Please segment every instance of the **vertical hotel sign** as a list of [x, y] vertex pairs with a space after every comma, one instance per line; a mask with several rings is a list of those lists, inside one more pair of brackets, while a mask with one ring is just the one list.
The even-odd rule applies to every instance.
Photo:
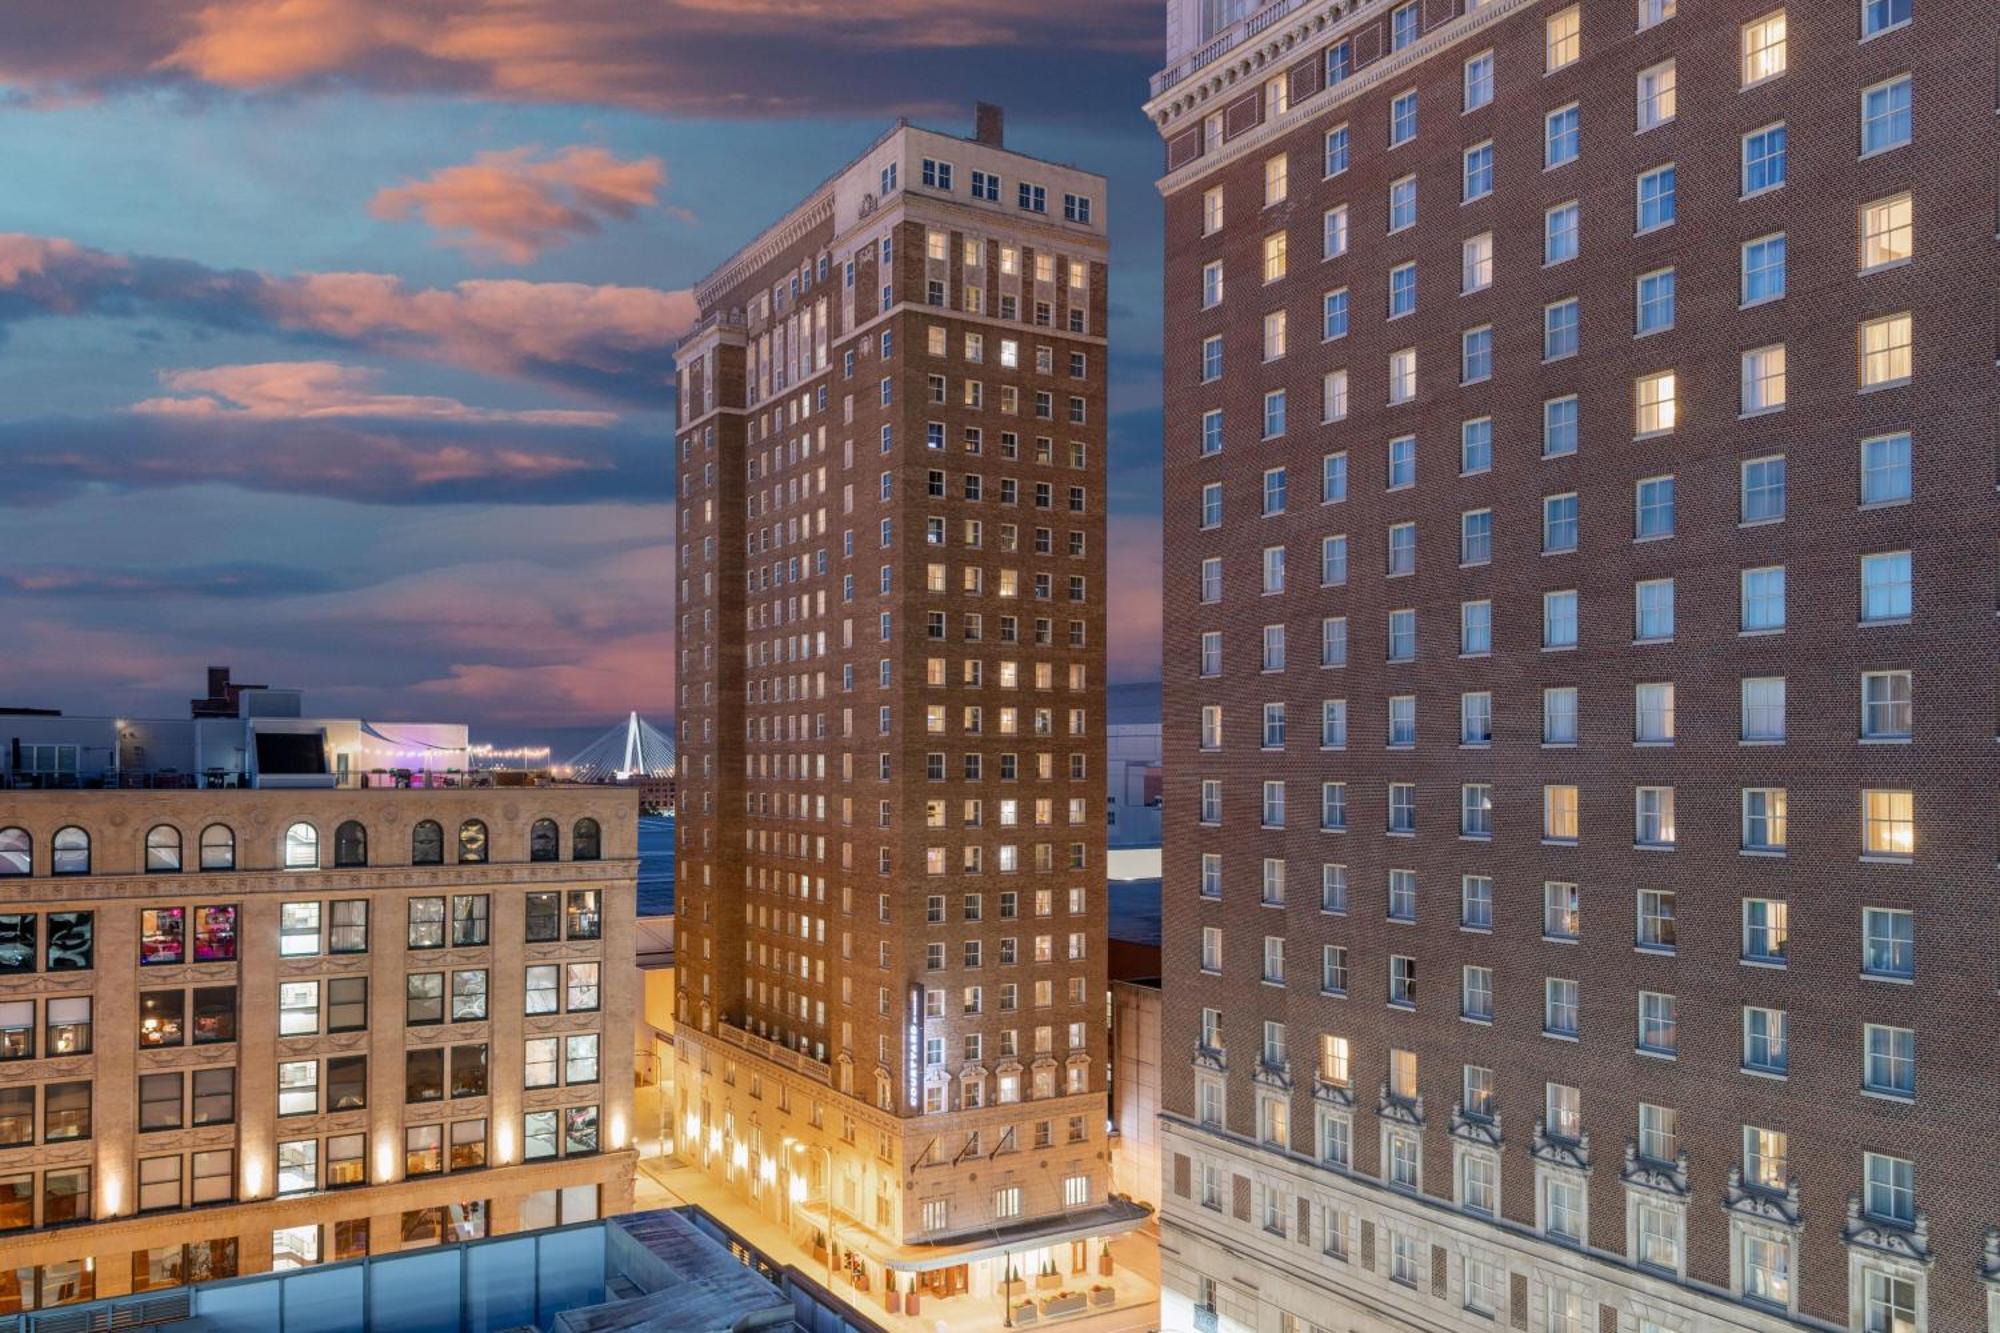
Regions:
[[921, 1105], [922, 1089], [922, 1066], [924, 1039], [923, 1015], [924, 991], [921, 983], [913, 982], [909, 985], [907, 1001], [905, 1078], [907, 1103], [913, 1110]]

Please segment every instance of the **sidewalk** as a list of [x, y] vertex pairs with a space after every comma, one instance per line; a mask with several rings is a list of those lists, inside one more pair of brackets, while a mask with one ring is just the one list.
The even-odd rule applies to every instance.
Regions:
[[[701, 1208], [776, 1262], [793, 1266], [823, 1283], [824, 1265], [791, 1239], [784, 1226], [758, 1213], [720, 1183], [671, 1157], [642, 1157], [635, 1189], [636, 1207], [689, 1205]], [[1157, 1221], [1112, 1242], [1119, 1303], [1112, 1309], [1085, 1316], [1039, 1321], [1031, 1327], [1088, 1333], [1151, 1333], [1159, 1325]], [[918, 1317], [888, 1314], [878, 1293], [857, 1293], [836, 1273], [833, 1290], [885, 1333], [1000, 1333], [1006, 1326], [998, 1300], [975, 1303], [964, 1297], [924, 1301]]]

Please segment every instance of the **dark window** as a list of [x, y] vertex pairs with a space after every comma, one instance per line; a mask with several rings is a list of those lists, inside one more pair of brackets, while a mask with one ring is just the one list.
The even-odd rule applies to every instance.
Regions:
[[559, 860], [559, 828], [553, 819], [537, 819], [531, 827], [530, 840], [530, 860], [536, 862]]
[[142, 966], [163, 965], [179, 965], [185, 961], [185, 908], [142, 909], [140, 922], [141, 940], [140, 962]]
[[444, 1050], [440, 1048], [411, 1049], [406, 1052], [406, 1103], [418, 1103], [442, 1100], [444, 1096]]
[[47, 917], [47, 944], [46, 969], [51, 972], [92, 969], [94, 963], [94, 915], [90, 911], [50, 912]]
[[58, 830], [52, 841], [52, 873], [58, 875], [88, 875], [91, 869], [90, 837], [79, 827], [70, 826]]
[[196, 988], [193, 993], [193, 1040], [195, 1044], [210, 1044], [232, 1042], [237, 1038], [236, 988], [232, 986]]
[[176, 1047], [184, 1044], [186, 992], [175, 990], [141, 992], [139, 999], [140, 1020], [138, 1042], [141, 1048]]
[[204, 871], [229, 871], [235, 868], [235, 839], [232, 829], [222, 825], [211, 825], [203, 830], [200, 840], [200, 868]]
[[577, 821], [573, 828], [572, 841], [572, 859], [576, 861], [598, 861], [601, 857], [601, 836], [598, 821], [586, 818]]
[[86, 1081], [44, 1085], [44, 1142], [88, 1139], [91, 1135], [91, 1083]]
[[139, 1099], [139, 1129], [143, 1132], [178, 1129], [183, 1125], [183, 1075], [176, 1071], [141, 1075], [138, 1081]]
[[483, 1044], [453, 1046], [450, 1056], [451, 1097], [456, 1098], [484, 1096], [488, 1091], [487, 1060], [487, 1046]]
[[10, 1147], [32, 1144], [34, 1137], [36, 1086], [30, 1085], [0, 1087], [0, 1146]]
[[365, 1108], [367, 1104], [367, 1056], [346, 1056], [330, 1058], [326, 1063], [327, 1093], [327, 1111], [332, 1112]]
[[198, 963], [235, 961], [237, 954], [237, 908], [233, 905], [197, 906], [195, 913], [194, 961]]
[[560, 894], [553, 892], [531, 892], [526, 895], [526, 942], [549, 942], [560, 939], [561, 916]]
[[43, 1226], [48, 1226], [91, 1218], [89, 1167], [58, 1169], [43, 1172], [42, 1207]]
[[488, 941], [488, 922], [489, 900], [487, 895], [461, 895], [453, 897], [452, 912], [452, 942], [455, 947], [473, 947], [486, 945]]
[[412, 865], [437, 865], [443, 863], [443, 836], [441, 827], [436, 821], [424, 820], [415, 825], [412, 835]]
[[458, 836], [458, 862], [462, 864], [484, 864], [488, 858], [487, 826], [480, 820], [468, 820], [461, 824]]
[[231, 1123], [234, 1119], [234, 1068], [195, 1070], [192, 1075], [192, 1124], [196, 1126]]
[[350, 820], [340, 824], [336, 830], [334, 842], [334, 863], [336, 867], [357, 867], [366, 866], [368, 862], [366, 830], [360, 822]]
[[351, 954], [367, 952], [368, 900], [341, 900], [330, 903], [331, 920], [327, 951], [331, 954]]
[[153, 828], [147, 833], [145, 843], [145, 868], [148, 873], [174, 873], [182, 870], [182, 839], [179, 830], [171, 826], [161, 825]]
[[36, 970], [37, 954], [38, 916], [30, 913], [11, 914], [0, 915], [0, 975], [29, 974]]
[[601, 930], [600, 896], [597, 890], [573, 890], [568, 893], [567, 912], [567, 938], [574, 940], [592, 940], [600, 938]]
[[367, 1026], [367, 979], [363, 977], [331, 978], [327, 983], [326, 1018], [329, 1033], [366, 1030]]

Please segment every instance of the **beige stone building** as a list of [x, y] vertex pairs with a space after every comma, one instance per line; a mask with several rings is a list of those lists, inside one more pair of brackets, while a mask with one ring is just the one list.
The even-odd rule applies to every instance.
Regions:
[[0, 1314], [538, 1227], [627, 1210], [631, 1202], [636, 804], [630, 791], [536, 789], [103, 792], [0, 792]]

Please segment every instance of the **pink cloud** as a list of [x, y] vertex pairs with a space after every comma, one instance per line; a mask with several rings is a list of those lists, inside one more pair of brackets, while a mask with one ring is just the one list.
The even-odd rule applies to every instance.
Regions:
[[149, 398], [133, 405], [133, 412], [161, 415], [276, 420], [299, 420], [329, 417], [541, 425], [588, 428], [610, 426], [620, 420], [614, 412], [580, 410], [507, 410], [474, 408], [449, 397], [387, 394], [373, 390], [381, 372], [327, 361], [259, 363], [161, 372], [160, 380], [167, 389], [184, 396]]
[[381, 190], [370, 202], [369, 211], [378, 218], [399, 222], [419, 215], [450, 244], [484, 256], [524, 265], [552, 246], [598, 231], [604, 221], [630, 219], [638, 210], [654, 205], [666, 175], [659, 157], [621, 160], [602, 148], [573, 146], [539, 159], [529, 147], [481, 153], [469, 164], [446, 167], [423, 180]]
[[1113, 515], [1108, 524], [1107, 636], [1109, 673], [1113, 680], [1157, 680], [1161, 670], [1162, 582], [1161, 522], [1157, 516]]

